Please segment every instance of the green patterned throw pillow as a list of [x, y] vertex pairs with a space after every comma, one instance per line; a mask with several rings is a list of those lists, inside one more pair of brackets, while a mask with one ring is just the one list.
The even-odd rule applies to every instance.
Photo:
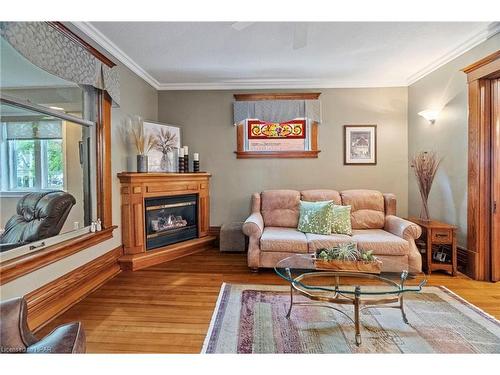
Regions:
[[341, 234], [352, 235], [351, 216], [351, 206], [333, 205], [333, 211], [332, 209], [333, 214], [332, 223], [332, 233], [337, 234]]
[[323, 234], [327, 235], [331, 234], [332, 227], [333, 207], [334, 206], [332, 201], [311, 202], [304, 201], [300, 201], [300, 213], [298, 227], [297, 229], [302, 232], [307, 233]]

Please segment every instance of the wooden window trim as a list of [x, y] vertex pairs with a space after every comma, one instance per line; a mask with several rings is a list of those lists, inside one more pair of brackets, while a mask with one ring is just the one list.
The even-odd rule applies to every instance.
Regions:
[[109, 67], [113, 67], [117, 65], [116, 64], [95, 48], [79, 36], [73, 32], [61, 22], [47, 22], [50, 26], [64, 34], [68, 38], [86, 50], [102, 62]]
[[247, 101], [270, 100], [317, 100], [322, 93], [260, 93], [258, 94], [234, 94], [235, 101]]
[[[318, 158], [319, 153], [321, 152], [318, 148], [318, 123], [314, 121], [311, 125], [311, 133], [310, 137], [311, 143], [311, 150], [297, 151], [248, 151], [244, 150], [244, 146], [245, 142], [243, 125], [241, 124], [237, 125], [236, 135], [237, 139], [237, 150], [234, 152], [237, 159], [257, 159], [280, 158]], [[234, 94], [235, 101], [280, 100], [317, 100], [322, 93], [262, 93], [258, 94]]]
[[[96, 123], [96, 169], [97, 191], [97, 215], [102, 219], [103, 231], [92, 233], [87, 233], [24, 255], [16, 258], [0, 262], [0, 285], [4, 284], [83, 250], [112, 238], [113, 232], [117, 227], [112, 224], [112, 190], [111, 167], [111, 111], [112, 101], [110, 95], [103, 91], [99, 91], [97, 96], [98, 116]], [[59, 31], [75, 36], [69, 29]]]

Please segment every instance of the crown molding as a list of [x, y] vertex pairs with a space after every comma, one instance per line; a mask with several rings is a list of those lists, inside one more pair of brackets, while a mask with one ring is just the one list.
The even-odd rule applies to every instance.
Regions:
[[411, 75], [408, 79], [405, 85], [409, 86], [451, 61], [500, 32], [500, 22], [491, 22], [487, 28], [479, 32], [470, 38], [466, 40], [444, 55], [429, 64], [424, 68]]
[[214, 82], [161, 83], [145, 70], [89, 22], [72, 22], [73, 25], [112, 55], [124, 65], [148, 83], [158, 91], [181, 90], [223, 90], [264, 89], [337, 88], [364, 88], [387, 87], [407, 87], [469, 50], [500, 32], [500, 22], [491, 22], [487, 28], [479, 32], [424, 68], [411, 75], [406, 81], [396, 81], [392, 82], [386, 81], [359, 82], [353, 81], [349, 82], [324, 79], [261, 79], [239, 80], [230, 80]]
[[163, 91], [188, 90], [226, 90], [231, 89], [235, 90], [256, 89], [310, 89], [333, 88], [366, 88], [389, 87], [407, 87], [406, 82], [400, 81], [366, 81], [362, 82], [350, 81], [342, 81], [307, 79], [253, 79], [251, 80], [236, 80], [216, 82], [196, 83], [174, 83], [160, 84], [158, 90]]
[[72, 24], [98, 44], [117, 59], [123, 64], [157, 90], [159, 89], [160, 83], [124, 52], [103, 34], [89, 22], [72, 22]]

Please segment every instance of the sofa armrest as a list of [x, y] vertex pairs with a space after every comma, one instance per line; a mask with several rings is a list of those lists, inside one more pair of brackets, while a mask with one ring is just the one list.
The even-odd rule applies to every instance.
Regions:
[[385, 219], [384, 231], [385, 230], [389, 232], [406, 240], [416, 240], [421, 236], [422, 232], [421, 227], [414, 223], [396, 216], [392, 215], [388, 215]]
[[249, 237], [254, 237], [260, 239], [264, 228], [264, 223], [263, 218], [260, 212], [254, 212], [247, 218], [243, 225], [243, 233]]

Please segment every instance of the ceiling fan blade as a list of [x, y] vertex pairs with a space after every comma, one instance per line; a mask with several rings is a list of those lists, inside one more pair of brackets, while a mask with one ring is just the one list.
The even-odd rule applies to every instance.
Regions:
[[307, 46], [308, 26], [307, 24], [303, 23], [298, 23], [294, 25], [293, 43], [292, 46], [293, 50], [297, 50], [303, 48]]
[[238, 31], [241, 31], [251, 26], [255, 22], [235, 22], [231, 24], [231, 27]]

